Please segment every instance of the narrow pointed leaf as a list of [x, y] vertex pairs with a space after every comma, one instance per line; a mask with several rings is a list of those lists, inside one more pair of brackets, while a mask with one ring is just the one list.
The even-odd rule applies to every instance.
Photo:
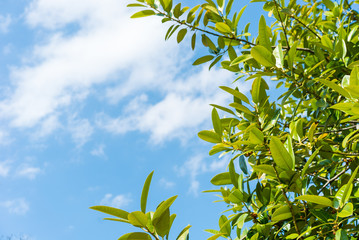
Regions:
[[294, 170], [294, 165], [291, 157], [287, 150], [286, 150], [284, 146], [279, 139], [279, 138], [273, 136], [271, 139], [270, 144], [270, 150], [274, 160], [278, 167], [279, 167], [286, 170]]
[[123, 210], [116, 208], [105, 206], [94, 206], [89, 208], [98, 211], [114, 216], [128, 220], [128, 215], [129, 213]]
[[144, 213], [146, 213], [146, 208], [148, 195], [151, 181], [152, 177], [154, 172], [152, 171], [148, 176], [145, 181], [142, 191], [141, 198], [141, 211]]

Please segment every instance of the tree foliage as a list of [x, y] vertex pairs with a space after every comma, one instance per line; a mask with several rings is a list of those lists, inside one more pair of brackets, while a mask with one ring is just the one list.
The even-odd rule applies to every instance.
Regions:
[[[237, 77], [233, 87], [221, 86], [220, 89], [233, 97], [233, 102], [226, 106], [213, 105], [212, 117], [213, 129], [199, 132], [199, 138], [214, 144], [209, 154], [232, 154], [227, 172], [217, 174], [210, 182], [219, 189], [207, 191], [219, 193], [230, 214], [220, 216], [218, 229], [208, 231], [213, 234], [209, 240], [220, 238], [235, 239], [331, 239], [342, 240], [359, 238], [359, 190], [357, 173], [359, 168], [359, 29], [357, 6], [359, 1], [305, 0], [299, 3], [295, 0], [253, 0], [249, 3], [262, 2], [264, 13], [259, 17], [259, 24], [250, 31], [250, 23], [241, 28], [241, 16], [246, 12], [246, 5], [234, 13], [233, 7], [240, 5], [240, 0], [207, 0], [202, 4], [191, 8], [176, 4], [169, 0], [139, 0], [128, 6], [144, 8], [131, 17], [135, 18], [156, 15], [161, 17], [163, 22], [172, 22], [164, 39], [176, 36], [179, 44], [189, 34], [192, 50], [201, 45], [209, 51], [208, 55], [203, 56], [194, 61], [193, 66], [209, 62], [209, 69], [218, 64], [224, 69], [235, 73]], [[141, 199], [141, 211], [130, 213], [108, 207], [98, 206], [92, 208], [116, 216], [114, 220], [129, 223], [143, 229], [148, 233], [130, 233], [119, 239], [153, 239], [167, 238], [175, 215], [170, 215], [169, 207], [177, 197], [173, 197], [161, 203], [155, 212], [146, 212], [146, 202], [152, 172], [146, 181]], [[249, 98], [239, 91], [242, 79], [253, 82]], [[276, 86], [282, 94], [274, 100], [268, 96], [269, 86]], [[188, 239], [189, 225], [179, 235], [177, 239]]]

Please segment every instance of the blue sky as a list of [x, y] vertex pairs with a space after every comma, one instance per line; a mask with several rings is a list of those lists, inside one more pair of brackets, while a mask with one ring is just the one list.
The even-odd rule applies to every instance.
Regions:
[[[176, 237], [179, 230], [189, 224], [193, 225], [191, 232], [192, 239], [203, 239], [209, 236], [203, 229], [217, 228], [217, 220], [225, 205], [220, 203], [212, 204], [216, 197], [211, 194], [202, 194], [201, 190], [214, 189], [208, 182], [214, 174], [225, 171], [228, 159], [208, 156], [210, 146], [197, 138], [197, 131], [211, 128], [209, 103], [227, 105], [231, 99], [218, 89], [218, 85], [229, 85], [236, 77], [230, 73], [214, 67], [209, 73], [208, 66], [193, 67], [191, 63], [204, 52], [190, 52], [188, 38], [179, 47], [174, 39], [164, 42], [164, 36], [168, 26], [160, 24], [160, 18], [129, 19], [134, 10], [125, 8], [128, 1], [110, 0], [20, 0], [14, 1], [2, 0], [0, 4], [0, 97], [0, 190], [0, 236], [22, 235], [31, 240], [76, 240], [115, 239], [133, 229], [124, 224], [102, 221], [103, 215], [87, 208], [91, 206], [103, 204], [134, 211], [139, 209], [139, 198], [144, 180], [151, 171], [155, 170], [149, 197], [149, 208], [154, 210], [159, 202], [174, 195], [179, 195], [172, 210], [177, 216], [172, 237]], [[242, 24], [252, 21], [255, 8], [250, 8], [245, 15]], [[237, 85], [243, 93], [248, 93], [250, 84], [242, 82]], [[193, 5], [195, 1], [183, 1]]]

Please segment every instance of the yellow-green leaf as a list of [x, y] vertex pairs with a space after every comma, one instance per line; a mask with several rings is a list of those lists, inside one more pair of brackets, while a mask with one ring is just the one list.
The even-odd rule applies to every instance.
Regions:
[[144, 184], [142, 191], [141, 198], [141, 211], [144, 213], [146, 213], [146, 208], [148, 195], [151, 181], [152, 177], [154, 172], [152, 171], [147, 177]]
[[128, 233], [120, 237], [118, 240], [152, 240], [151, 236], [149, 234], [142, 232], [135, 232], [131, 233]]
[[213, 55], [207, 55], [202, 57], [201, 57], [196, 60], [193, 64], [194, 65], [199, 65], [212, 60], [214, 57]]
[[353, 214], [353, 204], [350, 202], [346, 204], [340, 211], [337, 215], [342, 218], [350, 216]]
[[219, 30], [219, 32], [226, 33], [230, 33], [232, 32], [231, 28], [225, 23], [223, 22], [219, 22], [215, 24], [217, 30]]
[[275, 58], [271, 52], [266, 48], [262, 46], [256, 46], [251, 49], [251, 54], [254, 59], [262, 65], [266, 67], [271, 67], [275, 66]]
[[94, 206], [89, 208], [91, 209], [105, 213], [111, 215], [121, 218], [128, 220], [128, 215], [129, 213], [123, 210], [116, 208], [105, 206]]
[[294, 164], [292, 159], [290, 155], [283, 145], [279, 139], [279, 138], [273, 136], [271, 139], [270, 144], [270, 150], [274, 160], [277, 166], [285, 170], [294, 170]]
[[131, 18], [138, 18], [145, 17], [153, 15], [155, 15], [155, 12], [152, 10], [145, 10], [138, 12], [132, 15]]
[[199, 138], [200, 138], [205, 141], [213, 143], [218, 143], [222, 142], [222, 140], [220, 136], [216, 133], [212, 131], [204, 130], [198, 133]]
[[301, 195], [303, 196], [296, 197], [296, 199], [318, 204], [330, 207], [333, 207], [333, 202], [328, 198], [322, 196], [312, 195]]
[[128, 215], [128, 219], [130, 223], [134, 226], [139, 227], [146, 227], [148, 219], [146, 215], [143, 212], [139, 211], [134, 211], [136, 212], [132, 212]]

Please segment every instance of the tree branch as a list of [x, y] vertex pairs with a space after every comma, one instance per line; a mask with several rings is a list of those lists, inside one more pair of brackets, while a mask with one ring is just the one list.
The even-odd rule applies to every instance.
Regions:
[[322, 192], [326, 187], [326, 186], [335, 181], [349, 169], [349, 165], [347, 165], [346, 168], [339, 173], [335, 176], [332, 178], [327, 180], [327, 184], [326, 182], [320, 190], [319, 190], [318, 194]]

